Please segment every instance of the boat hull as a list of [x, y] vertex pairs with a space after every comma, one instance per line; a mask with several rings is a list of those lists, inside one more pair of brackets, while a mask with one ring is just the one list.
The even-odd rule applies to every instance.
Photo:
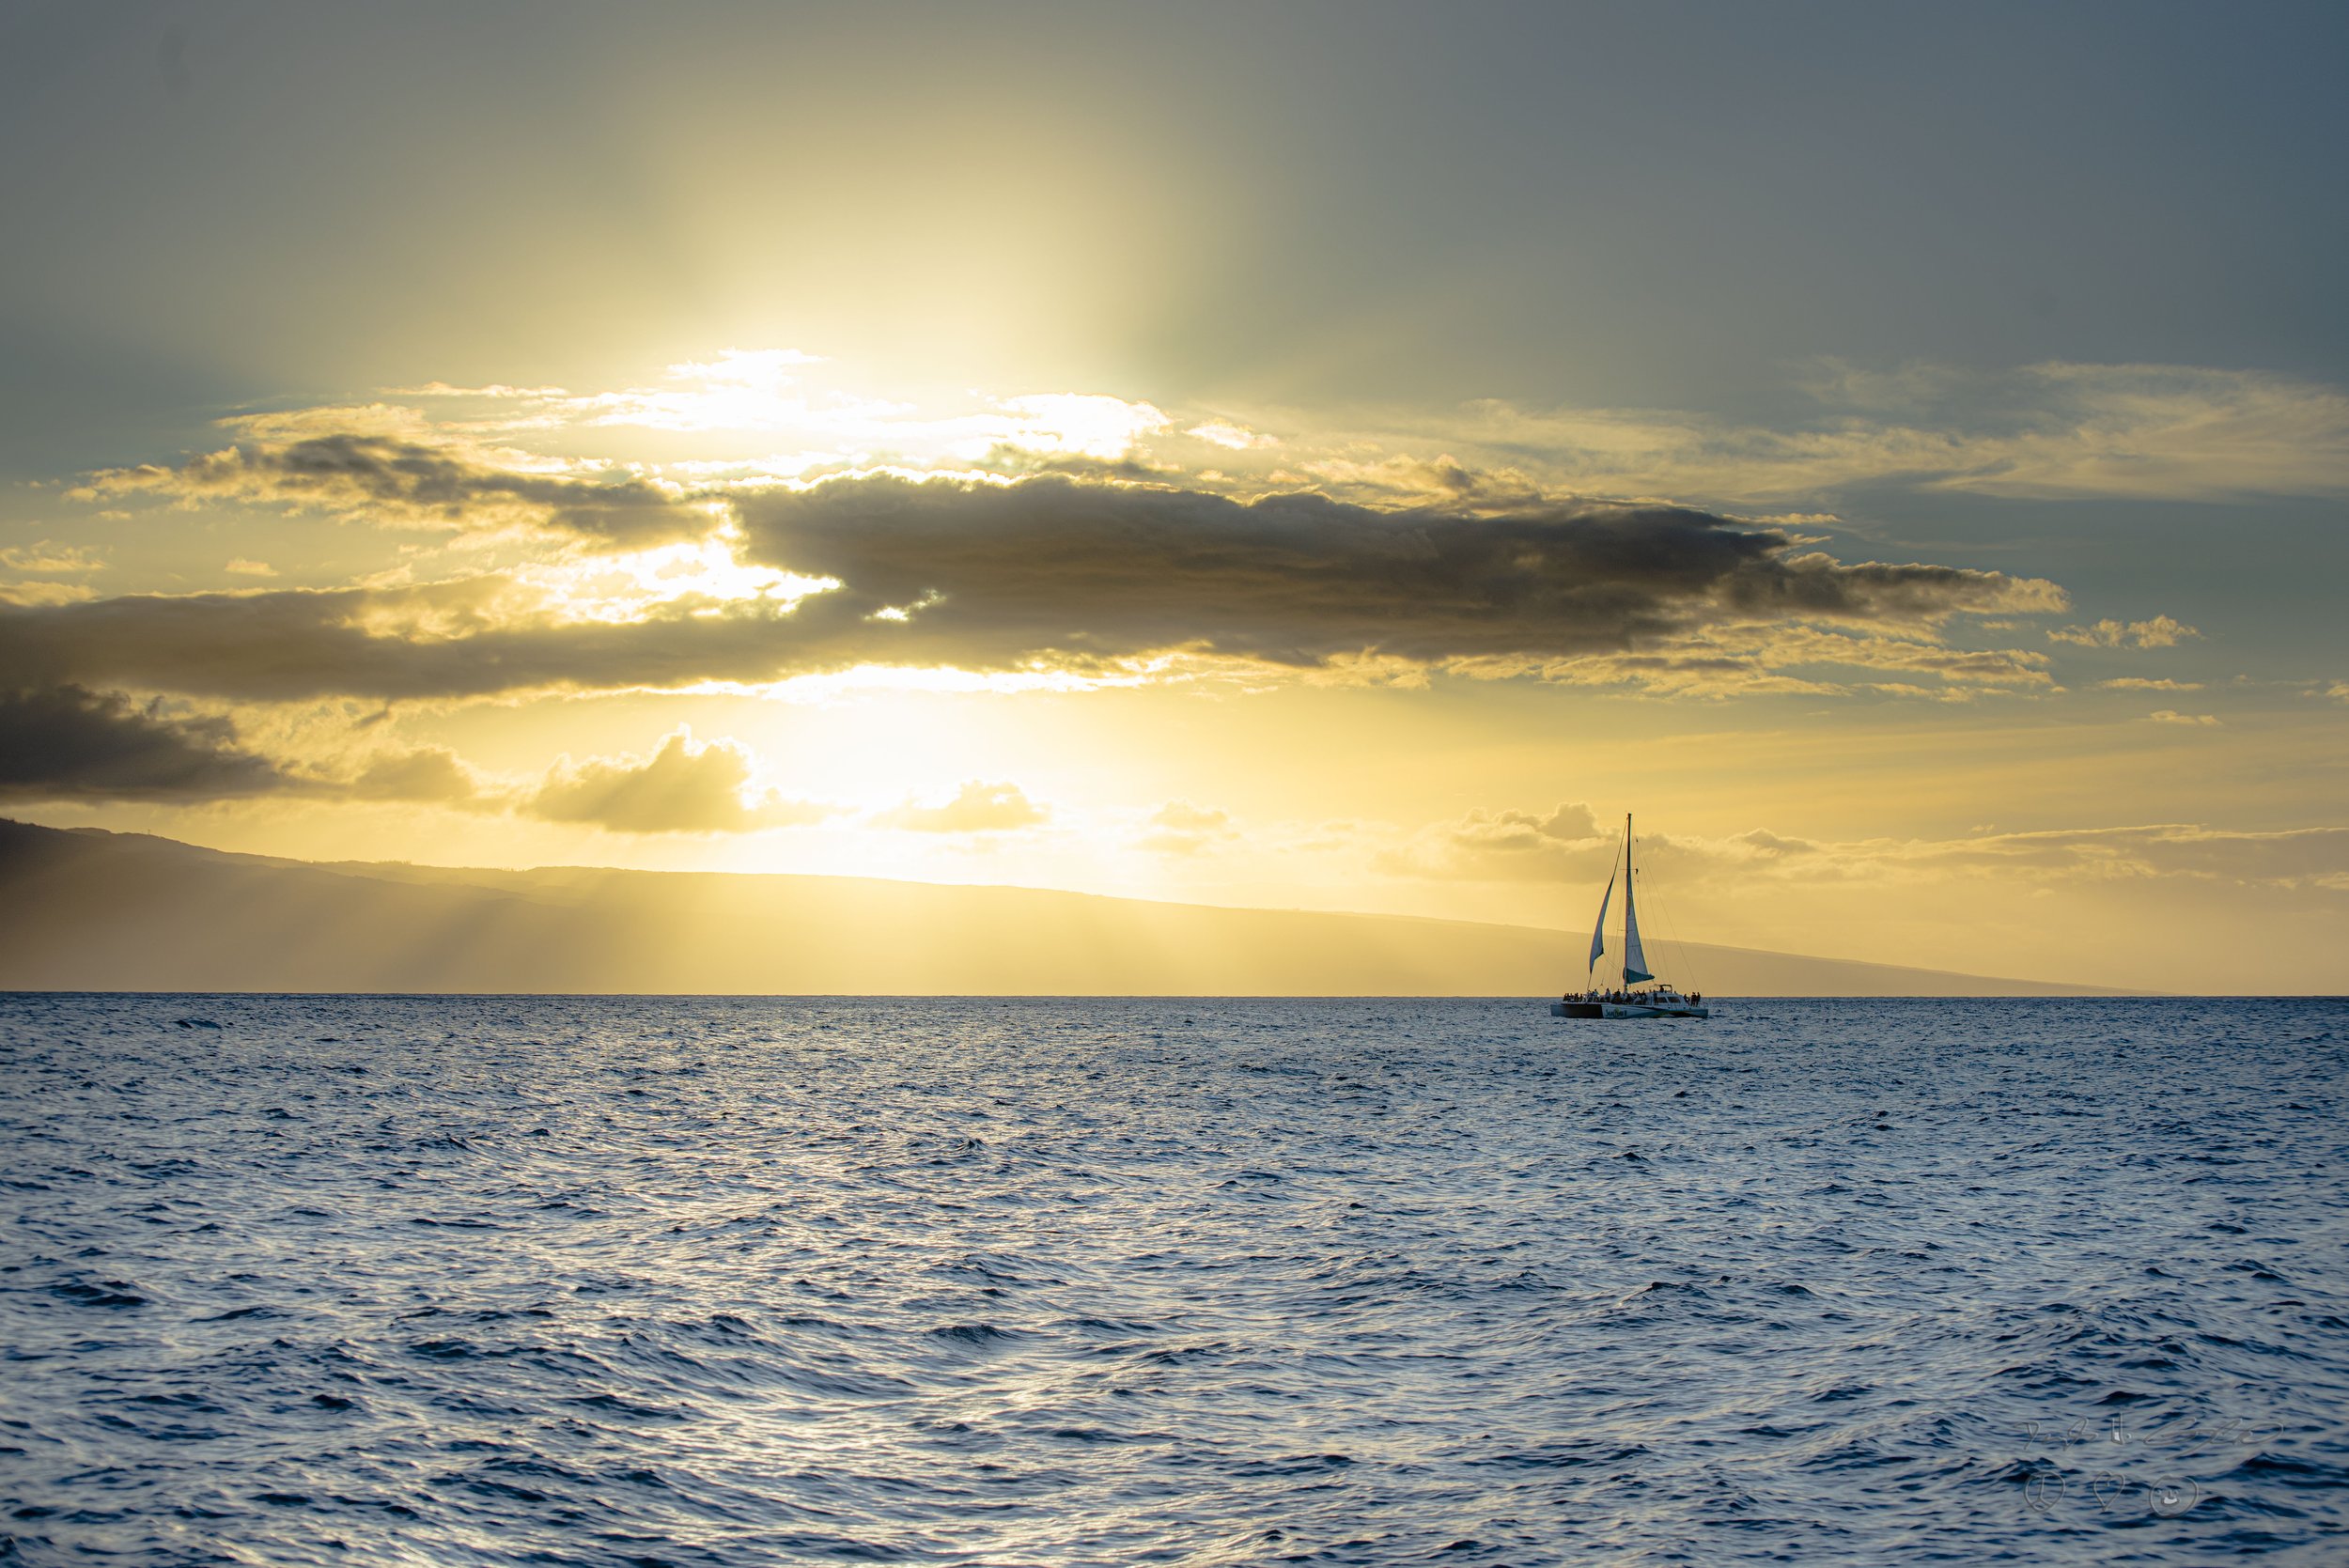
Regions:
[[1699, 1006], [1670, 1006], [1631, 1003], [1572, 1001], [1561, 1001], [1550, 1005], [1551, 1016], [1559, 1017], [1596, 1019], [1680, 1018], [1703, 1020], [1709, 1018], [1709, 1009]]

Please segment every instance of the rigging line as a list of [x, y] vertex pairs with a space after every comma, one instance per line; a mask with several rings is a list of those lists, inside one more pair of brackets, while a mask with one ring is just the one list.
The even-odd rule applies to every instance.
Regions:
[[1647, 888], [1641, 889], [1641, 896], [1648, 900], [1651, 913], [1651, 924], [1659, 924], [1664, 927], [1660, 941], [1666, 951], [1666, 955], [1676, 970], [1690, 977], [1690, 984], [1679, 986], [1684, 992], [1693, 987], [1693, 969], [1688, 965], [1686, 944], [1680, 941], [1669, 913]]
[[1666, 929], [1667, 939], [1677, 952], [1677, 964], [1688, 979], [1688, 983], [1681, 987], [1684, 993], [1702, 990], [1702, 985], [1689, 955], [1687, 943], [1680, 938], [1670, 911], [1651, 900], [1651, 907], [1656, 908], [1660, 919]]

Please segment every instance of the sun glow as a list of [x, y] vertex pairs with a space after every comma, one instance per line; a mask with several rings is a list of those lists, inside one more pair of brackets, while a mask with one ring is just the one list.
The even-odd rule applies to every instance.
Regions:
[[841, 587], [838, 579], [810, 576], [747, 563], [739, 556], [739, 532], [730, 524], [700, 538], [629, 552], [521, 567], [513, 574], [515, 583], [533, 594], [538, 612], [561, 622], [628, 623], [676, 608], [712, 613], [760, 601], [786, 611], [810, 596]]
[[[1112, 460], [1126, 457], [1141, 441], [1174, 430], [1174, 419], [1150, 403], [1097, 394], [1058, 392], [1003, 396], [973, 389], [941, 403], [919, 403], [853, 386], [830, 360], [794, 349], [724, 349], [712, 360], [685, 360], [666, 365], [663, 383], [584, 394], [555, 387], [424, 385], [392, 390], [392, 395], [427, 401], [482, 405], [447, 426], [475, 435], [524, 440], [565, 432], [635, 430], [704, 437], [757, 436], [767, 452], [692, 457], [643, 467], [685, 480], [767, 479], [894, 461], [922, 464], [982, 460], [1003, 450]], [[1269, 442], [1218, 424], [1207, 440], [1241, 446]]]
[[1164, 413], [1147, 402], [1128, 402], [1112, 396], [1052, 393], [1003, 399], [1001, 407], [1015, 416], [1007, 425], [1003, 442], [1037, 451], [1078, 455], [1108, 460], [1123, 457], [1141, 438], [1165, 430], [1172, 423]]
[[1166, 660], [1125, 661], [1112, 668], [1083, 670], [1038, 668], [986, 671], [953, 667], [862, 664], [843, 670], [804, 675], [767, 683], [708, 681], [677, 689], [680, 694], [754, 696], [791, 704], [828, 705], [859, 696], [886, 693], [970, 694], [1067, 693], [1147, 686], [1162, 679]]

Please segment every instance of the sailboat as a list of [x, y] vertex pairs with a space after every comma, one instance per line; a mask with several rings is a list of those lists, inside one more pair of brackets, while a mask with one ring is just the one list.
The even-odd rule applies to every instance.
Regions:
[[[1621, 850], [1611, 866], [1590, 946], [1585, 992], [1579, 995], [1570, 993], [1549, 1006], [1553, 1017], [1578, 1018], [1709, 1018], [1709, 1010], [1701, 1005], [1701, 994], [1686, 995], [1650, 971], [1638, 926], [1631, 815], [1627, 813]], [[1622, 979], [1619, 986], [1603, 990], [1596, 985], [1596, 968], [1605, 949], [1607, 914], [1619, 876], [1624, 890]]]

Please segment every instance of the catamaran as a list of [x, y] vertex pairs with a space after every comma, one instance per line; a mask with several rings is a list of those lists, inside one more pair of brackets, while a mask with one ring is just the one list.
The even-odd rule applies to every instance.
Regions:
[[[1585, 992], [1569, 993], [1549, 1006], [1553, 1017], [1576, 1018], [1709, 1018], [1709, 1010], [1701, 1005], [1702, 993], [1685, 994], [1649, 970], [1637, 922], [1631, 815], [1627, 813], [1621, 850], [1612, 864], [1590, 946]], [[1620, 986], [1602, 989], [1597, 983], [1597, 965], [1604, 952], [1608, 910], [1619, 875], [1624, 893], [1622, 973]]]

